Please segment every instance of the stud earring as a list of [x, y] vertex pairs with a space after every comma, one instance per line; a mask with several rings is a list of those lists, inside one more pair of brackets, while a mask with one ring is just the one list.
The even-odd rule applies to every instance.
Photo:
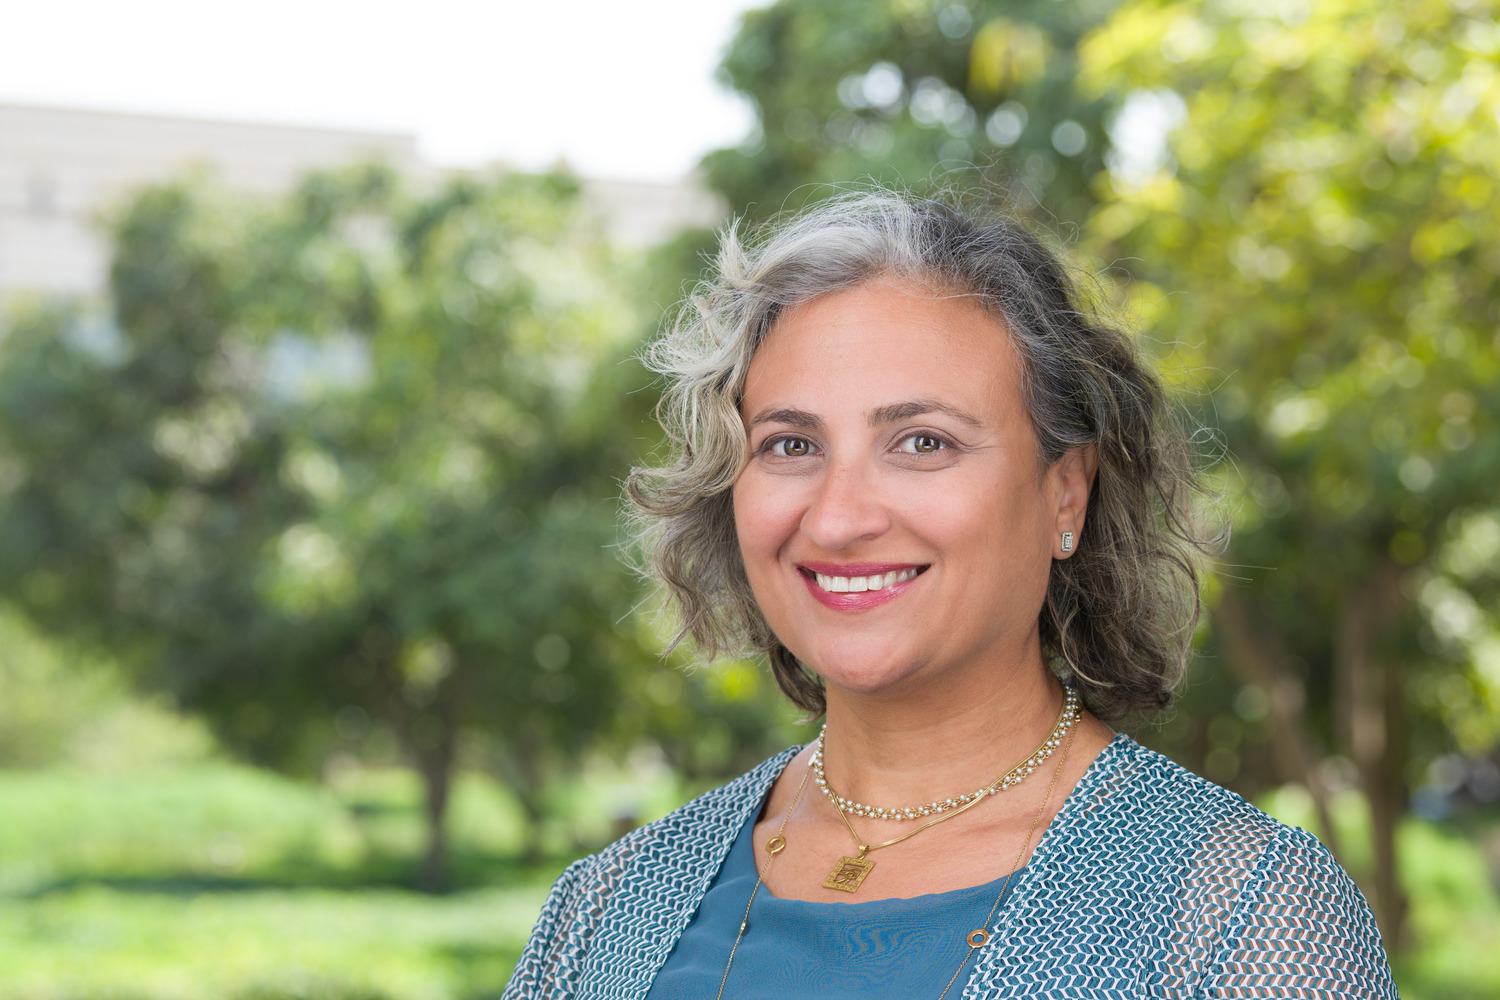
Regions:
[[1072, 552], [1074, 545], [1074, 532], [1066, 531], [1061, 534], [1061, 547], [1063, 552]]

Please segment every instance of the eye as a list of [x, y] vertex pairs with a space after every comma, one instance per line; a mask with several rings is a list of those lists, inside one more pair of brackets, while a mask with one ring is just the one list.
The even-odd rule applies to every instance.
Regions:
[[926, 433], [919, 433], [909, 435], [901, 440], [899, 450], [911, 454], [931, 454], [940, 451], [947, 446], [946, 442], [932, 434]]
[[781, 437], [767, 443], [766, 447], [770, 454], [779, 457], [798, 458], [810, 455], [813, 451], [813, 445], [806, 439], [795, 437]]

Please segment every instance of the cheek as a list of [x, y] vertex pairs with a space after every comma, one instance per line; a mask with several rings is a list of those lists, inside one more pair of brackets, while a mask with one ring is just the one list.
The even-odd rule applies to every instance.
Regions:
[[942, 490], [930, 495], [922, 510], [914, 515], [935, 544], [947, 551], [995, 567], [997, 580], [1019, 582], [1018, 577], [1047, 573], [1050, 568], [1050, 549], [1045, 527], [1045, 508], [1034, 485], [988, 481], [967, 483], [967, 488]]
[[736, 535], [746, 568], [753, 581], [758, 566], [775, 560], [785, 544], [796, 532], [800, 523], [802, 508], [797, 497], [797, 492], [779, 479], [758, 474], [748, 469], [735, 484], [732, 495]]
[[758, 488], [753, 472], [747, 470], [734, 484], [732, 495], [735, 530], [741, 551], [748, 568], [754, 563], [774, 537], [776, 519], [763, 489]]

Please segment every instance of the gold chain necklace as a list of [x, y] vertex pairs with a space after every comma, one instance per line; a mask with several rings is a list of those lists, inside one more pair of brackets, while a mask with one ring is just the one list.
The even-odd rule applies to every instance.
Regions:
[[826, 724], [816, 740], [812, 762], [816, 782], [826, 797], [835, 805], [856, 816], [890, 820], [916, 819], [964, 807], [973, 800], [1005, 790], [1018, 784], [1043, 764], [1062, 743], [1066, 724], [1077, 706], [1076, 690], [1065, 685], [1065, 704], [1051, 733], [1031, 754], [988, 784], [970, 793], [913, 807], [885, 807], [869, 806], [840, 795], [830, 786], [824, 769], [823, 752], [826, 735]]
[[[1044, 799], [1034, 816], [1026, 837], [986, 917], [984, 926], [971, 931], [965, 938], [968, 949], [937, 1000], [944, 1000], [971, 957], [990, 940], [989, 927], [1014, 875], [1024, 859], [1052, 797], [1060, 776], [1066, 765], [1077, 726], [1071, 724]], [[800, 781], [791, 803], [783, 816], [776, 835], [769, 839], [764, 848], [770, 857], [763, 872], [757, 863], [757, 880], [747, 903], [746, 909], [732, 946], [715, 1000], [721, 1000], [738, 946], [746, 930], [753, 903], [775, 856], [788, 846], [784, 836], [785, 827], [802, 794], [812, 769], [810, 764]], [[1081, 715], [1075, 711], [1073, 722]]]
[[1027, 835], [1020, 848], [1010, 871], [1007, 875], [982, 927], [972, 930], [966, 938], [969, 950], [961, 960], [957, 968], [937, 1000], [944, 1000], [952, 986], [973, 954], [990, 940], [989, 927], [1015, 873], [1021, 865], [1050, 802], [1061, 774], [1065, 767], [1077, 727], [1071, 726], [1046, 794], [1034, 817]]
[[1010, 776], [1030, 774], [1036, 766], [1033, 762], [1046, 760], [1073, 728], [1078, 719], [1076, 694], [1072, 688], [1066, 688], [1067, 697], [1049, 737], [1027, 758], [990, 784], [980, 789], [959, 806], [941, 811], [937, 816], [912, 831], [877, 844], [867, 844], [854, 829], [846, 812], [843, 798], [829, 795], [858, 849], [857, 856], [842, 856], [823, 884], [826, 889], [855, 893], [874, 868], [875, 862], [865, 857], [869, 852], [898, 844], [963, 813], [988, 797], [1019, 781], [1010, 781]]
[[791, 803], [783, 816], [776, 834], [768, 840], [764, 848], [769, 856], [765, 871], [761, 870], [760, 865], [756, 864], [757, 880], [747, 903], [746, 909], [728, 958], [716, 999], [721, 1000], [738, 945], [745, 932], [753, 902], [776, 855], [786, 848], [784, 833], [785, 827], [801, 796], [811, 770], [810, 765], [805, 771]]

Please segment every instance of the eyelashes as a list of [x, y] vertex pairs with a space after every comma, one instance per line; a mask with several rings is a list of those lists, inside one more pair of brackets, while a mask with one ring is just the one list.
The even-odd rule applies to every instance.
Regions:
[[919, 432], [906, 435], [898, 441], [899, 445], [911, 445], [898, 449], [904, 453], [920, 455], [934, 454], [951, 447], [951, 443], [938, 435], [926, 432]]
[[761, 451], [779, 458], [796, 458], [807, 457], [815, 452], [816, 446], [806, 437], [788, 436], [771, 437], [762, 446]]
[[[937, 455], [946, 451], [957, 450], [954, 442], [942, 435], [929, 431], [917, 431], [905, 434], [898, 438], [892, 450], [899, 454], [919, 457]], [[758, 453], [785, 460], [792, 460], [814, 456], [820, 452], [818, 447], [809, 437], [793, 434], [772, 435], [759, 448]]]

